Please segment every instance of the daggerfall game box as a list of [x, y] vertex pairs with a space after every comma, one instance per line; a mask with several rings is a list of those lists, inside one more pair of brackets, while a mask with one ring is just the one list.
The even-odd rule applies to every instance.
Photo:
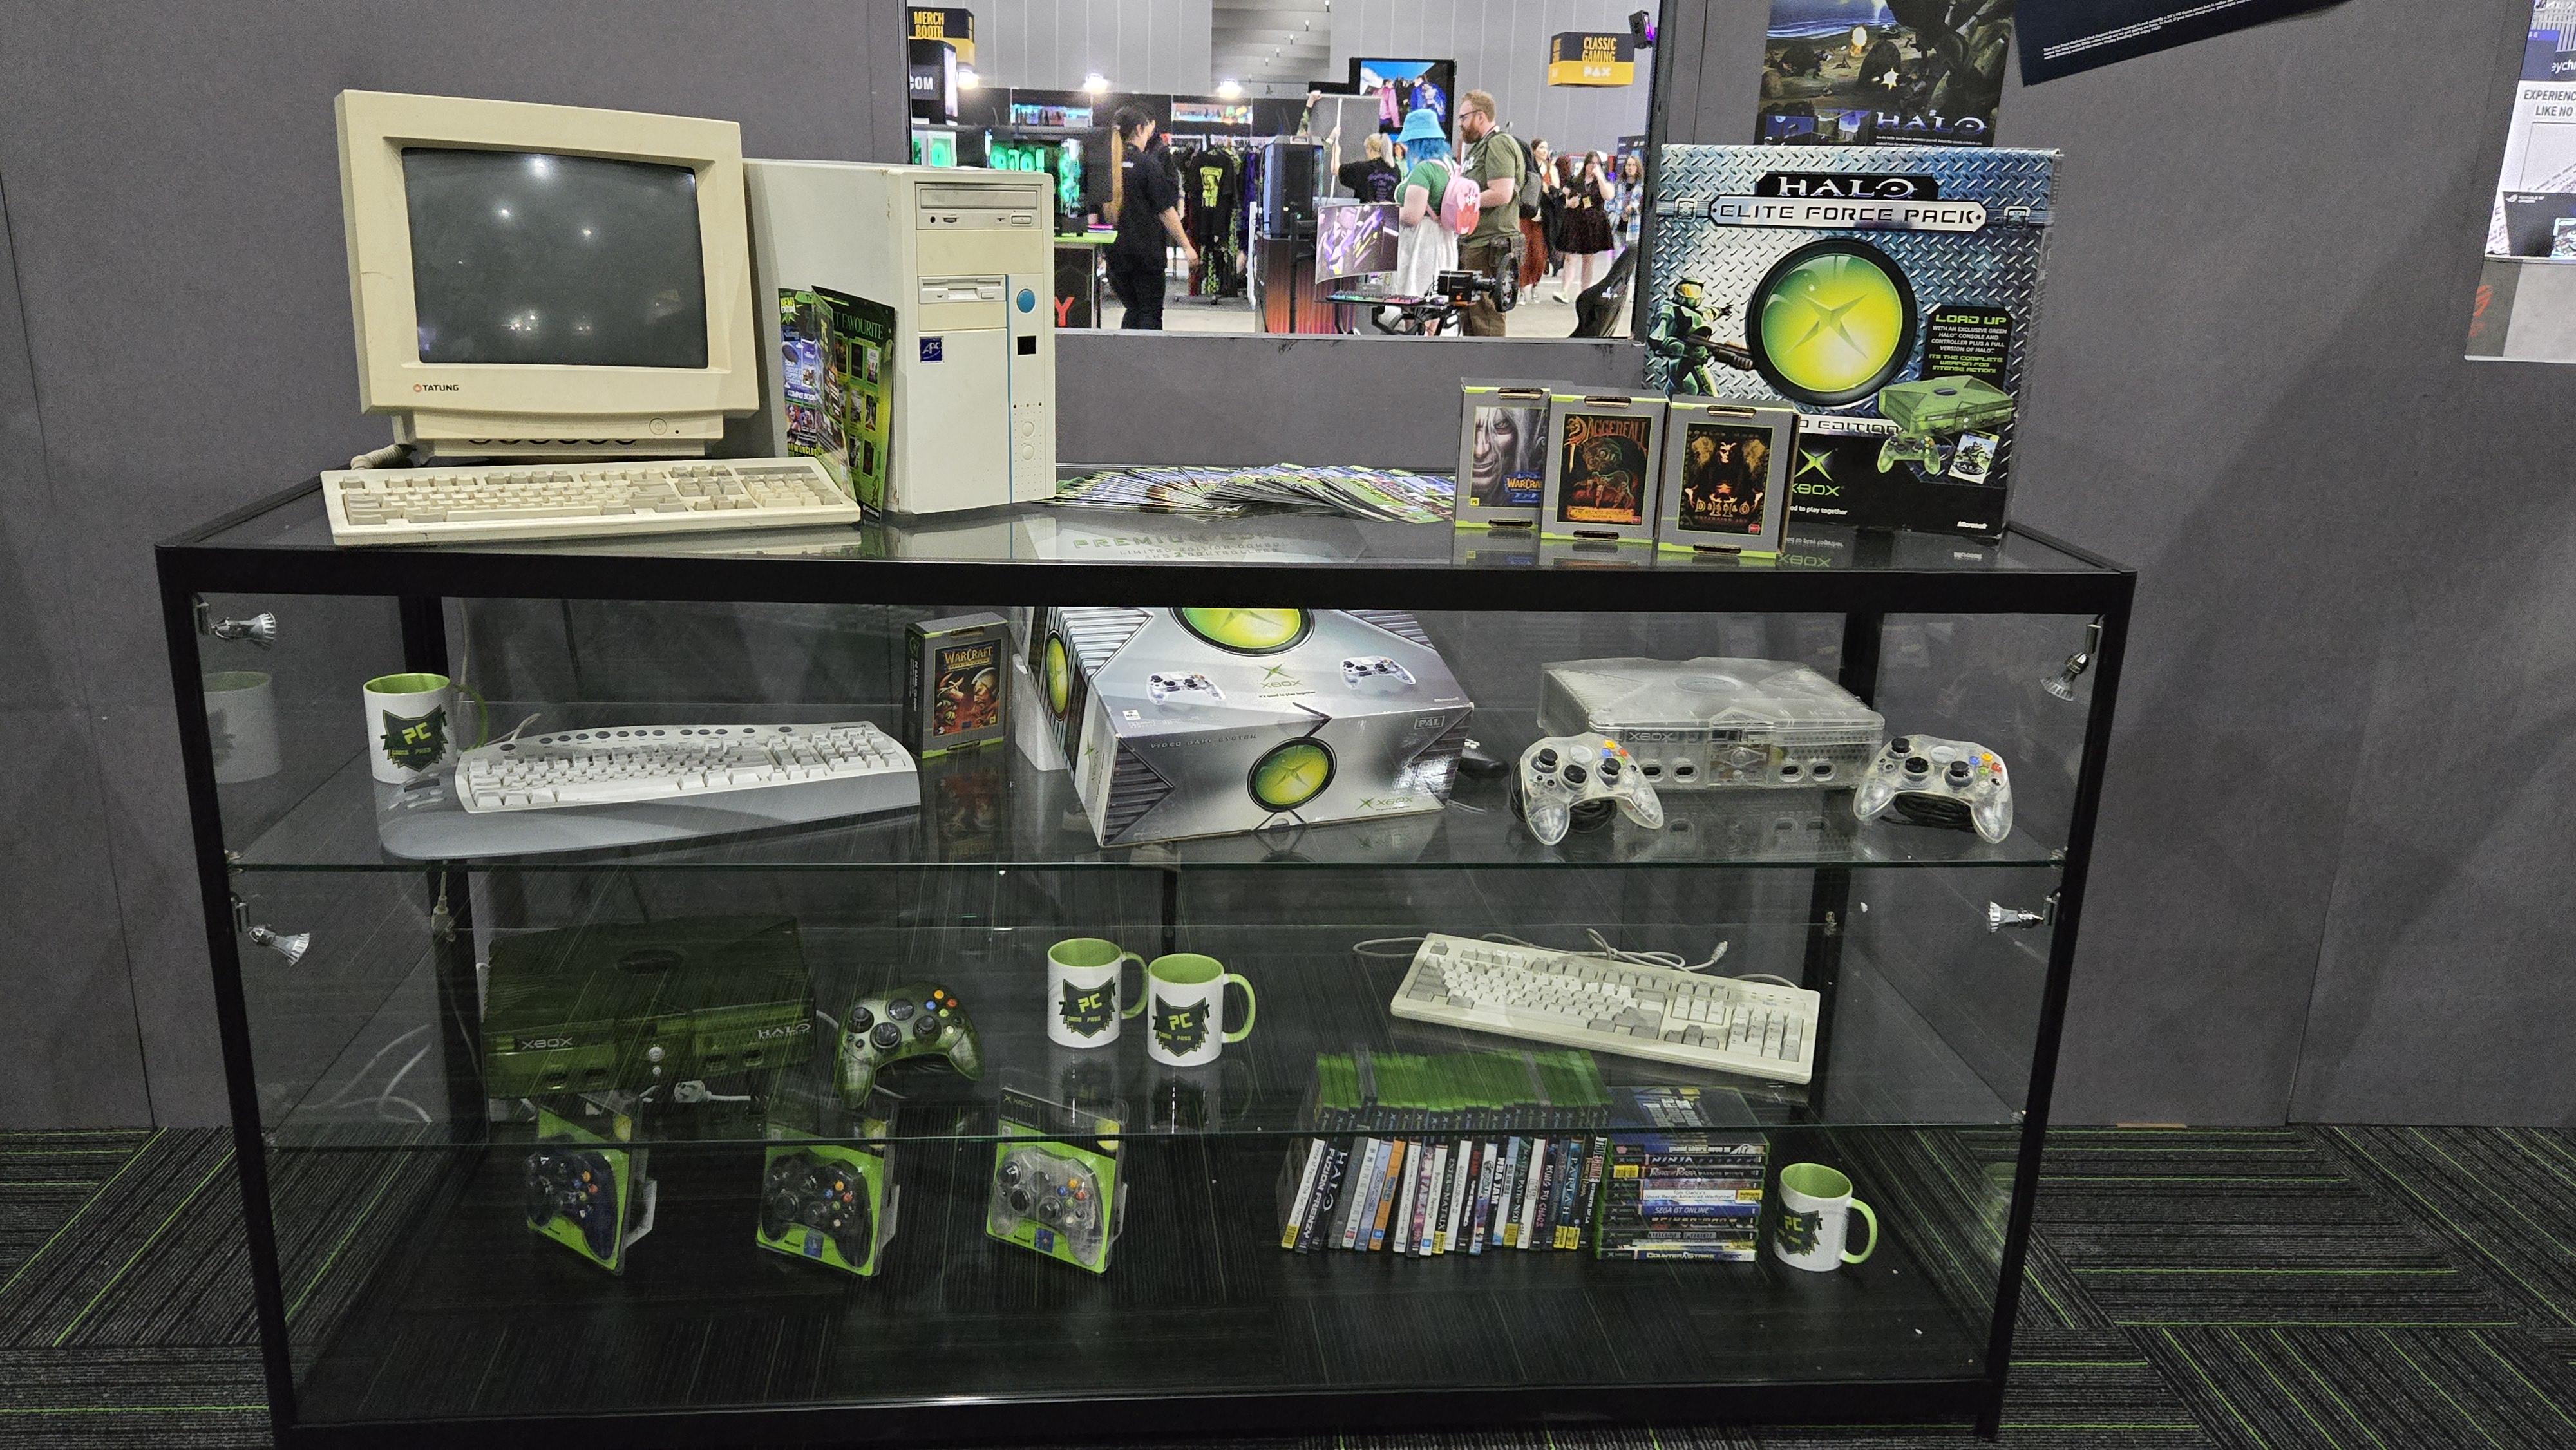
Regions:
[[1946, 147], [1671, 146], [1659, 152], [1646, 305], [1652, 308], [1647, 381], [1671, 393], [1790, 403], [1803, 415], [1788, 480], [1791, 520], [1917, 530], [1996, 540], [2005, 528], [2015, 426], [2040, 294], [2057, 152]]

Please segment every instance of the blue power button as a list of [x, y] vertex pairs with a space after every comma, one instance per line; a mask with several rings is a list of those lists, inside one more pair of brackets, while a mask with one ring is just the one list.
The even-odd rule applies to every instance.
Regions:
[[1036, 305], [1036, 298], [1033, 289], [1024, 288], [1019, 291], [1016, 299], [1018, 308], [1024, 314], [1032, 312]]

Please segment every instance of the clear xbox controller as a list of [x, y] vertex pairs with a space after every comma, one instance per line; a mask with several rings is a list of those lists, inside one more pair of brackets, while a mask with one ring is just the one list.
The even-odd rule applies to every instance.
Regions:
[[1195, 704], [1221, 703], [1224, 699], [1222, 691], [1202, 673], [1155, 673], [1149, 676], [1148, 685], [1151, 697], [1158, 705], [1174, 697], [1184, 697], [1184, 703]]
[[1097, 1179], [1089, 1167], [1079, 1161], [1032, 1147], [1015, 1150], [1006, 1156], [997, 1171], [990, 1211], [992, 1232], [1006, 1238], [1023, 1221], [1033, 1220], [1043, 1229], [1062, 1234], [1080, 1262], [1091, 1263], [1100, 1248], [1104, 1222]]
[[1872, 820], [1901, 800], [1922, 802], [1931, 808], [1914, 816], [1919, 819], [1963, 812], [1982, 840], [2000, 844], [2012, 832], [2013, 806], [2008, 774], [2001, 758], [1977, 743], [1914, 735], [1890, 740], [1855, 793], [1854, 810], [1860, 820]]
[[1648, 829], [1661, 829], [1665, 817], [1655, 792], [1618, 742], [1605, 736], [1568, 736], [1542, 739], [1525, 750], [1520, 762], [1519, 791], [1525, 820], [1538, 840], [1550, 846], [1562, 841], [1570, 828], [1574, 809], [1595, 800], [1615, 801], [1630, 821]]
[[1417, 684], [1415, 677], [1403, 666], [1391, 658], [1380, 656], [1349, 657], [1341, 661], [1340, 668], [1346, 684], [1354, 687], [1373, 682], [1410, 686]]
[[940, 1056], [967, 1079], [981, 1078], [982, 1064], [979, 1036], [958, 999], [943, 986], [913, 981], [855, 1001], [844, 1019], [835, 1082], [844, 1105], [855, 1110], [873, 1089], [878, 1072], [887, 1065], [922, 1056]]

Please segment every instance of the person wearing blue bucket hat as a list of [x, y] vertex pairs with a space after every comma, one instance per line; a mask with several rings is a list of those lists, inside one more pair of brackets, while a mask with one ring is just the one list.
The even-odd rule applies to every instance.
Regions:
[[1389, 287], [1395, 295], [1426, 296], [1435, 291], [1439, 273], [1457, 268], [1458, 236], [1443, 225], [1442, 199], [1455, 175], [1455, 161], [1437, 114], [1425, 107], [1409, 112], [1397, 136], [1407, 149], [1410, 167], [1396, 193], [1401, 204], [1398, 261]]

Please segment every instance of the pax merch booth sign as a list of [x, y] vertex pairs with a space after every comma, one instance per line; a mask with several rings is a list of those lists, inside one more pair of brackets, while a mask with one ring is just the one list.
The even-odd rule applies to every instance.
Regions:
[[971, 66], [975, 61], [974, 22], [971, 11], [959, 8], [931, 8], [913, 7], [908, 9], [911, 40], [946, 41], [954, 49], [958, 63]]
[[1635, 37], [1629, 34], [1566, 32], [1551, 36], [1547, 81], [1548, 85], [1625, 86], [1634, 83]]

